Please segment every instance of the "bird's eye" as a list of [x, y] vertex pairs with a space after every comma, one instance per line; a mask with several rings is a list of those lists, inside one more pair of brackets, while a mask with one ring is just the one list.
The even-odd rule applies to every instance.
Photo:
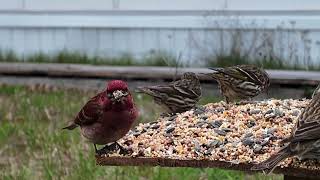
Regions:
[[113, 95], [109, 93], [107, 93], [107, 96], [109, 99], [112, 98]]

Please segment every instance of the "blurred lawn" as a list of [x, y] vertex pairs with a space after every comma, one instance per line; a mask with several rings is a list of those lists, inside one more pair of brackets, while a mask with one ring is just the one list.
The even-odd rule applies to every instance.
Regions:
[[[177, 180], [181, 179], [185, 180], [224, 179], [282, 179], [282, 176], [264, 176], [260, 174], [250, 176], [238, 171], [229, 171], [217, 169], [185, 168], [138, 167], [101, 167], [95, 165], [94, 152], [93, 145], [80, 136], [79, 130], [69, 131], [63, 131], [60, 129], [68, 123], [75, 115], [81, 107], [93, 94], [92, 92], [66, 91], [43, 92], [39, 91], [31, 91], [26, 88], [14, 86], [16, 87], [0, 87], [0, 102], [1, 106], [0, 113], [0, 179], [82, 179], [106, 179], [111, 180], [115, 179], [142, 180], [152, 179], [159, 180]], [[136, 103], [140, 109], [142, 116], [139, 120], [141, 122], [152, 120], [159, 114], [158, 106], [154, 106], [150, 98], [140, 95], [135, 97]], [[209, 96], [208, 98], [203, 98], [202, 103], [218, 100]]]

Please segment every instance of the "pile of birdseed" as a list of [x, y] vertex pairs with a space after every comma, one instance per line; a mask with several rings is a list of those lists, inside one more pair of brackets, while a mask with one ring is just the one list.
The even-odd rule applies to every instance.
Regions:
[[[232, 104], [227, 105], [225, 102], [213, 103], [177, 115], [173, 117], [160, 118], [155, 122], [140, 124], [118, 142], [129, 150], [130, 154], [125, 156], [136, 157], [155, 157], [186, 160], [200, 160], [204, 159], [217, 161], [225, 161], [237, 164], [240, 163], [257, 163], [267, 159], [281, 148], [279, 142], [290, 135], [300, 113], [310, 100], [302, 99], [299, 100], [289, 99], [282, 100], [271, 99], [267, 100], [240, 105]], [[302, 167], [314, 169], [320, 169], [320, 165], [310, 161], [300, 163], [296, 158], [287, 158], [280, 166], [289, 166]], [[108, 156], [123, 156], [116, 153], [105, 155]]]

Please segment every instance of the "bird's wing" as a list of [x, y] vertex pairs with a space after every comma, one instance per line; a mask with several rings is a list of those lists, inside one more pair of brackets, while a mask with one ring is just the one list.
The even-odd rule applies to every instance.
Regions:
[[100, 103], [99, 105], [99, 99], [101, 95], [102, 94], [99, 94], [89, 100], [83, 107], [78, 114], [74, 121], [75, 124], [82, 125], [86, 125], [91, 124], [95, 122], [100, 118], [103, 113], [103, 107]]
[[[201, 90], [200, 88], [200, 93], [190, 88], [190, 83], [187, 79], [184, 79], [173, 82], [172, 82], [166, 85], [151, 86], [147, 87], [138, 88], [138, 92], [142, 92], [147, 94], [153, 97], [157, 103], [166, 105], [170, 108], [182, 108], [187, 105], [192, 104], [193, 104], [199, 99], [200, 99], [201, 94]], [[171, 109], [171, 111], [175, 111], [177, 110]]]
[[311, 101], [309, 104], [303, 111], [299, 117], [299, 120], [293, 133], [291, 141], [296, 142], [300, 141], [316, 139], [320, 139], [320, 101], [319, 103], [320, 94], [317, 94]]
[[228, 68], [208, 68], [217, 72], [216, 74], [220, 74], [227, 75], [236, 79], [238, 79], [246, 81], [247, 79], [247, 77], [242, 75], [243, 74], [239, 71], [231, 67], [226, 67]]
[[259, 76], [262, 76], [260, 68], [256, 67], [257, 66], [245, 65], [239, 65], [234, 68], [241, 73], [241, 75], [246, 77], [247, 78], [246, 80], [253, 83], [263, 85], [263, 81], [262, 83], [263, 78]]
[[248, 65], [237, 65], [239, 66], [235, 66], [224, 68], [208, 68], [210, 69], [229, 76], [233, 78], [241, 80], [246, 81], [252, 82], [256, 84], [262, 84], [262, 83], [260, 79], [257, 75], [259, 75], [258, 69], [256, 67]]
[[316, 139], [320, 139], [320, 122], [318, 121], [314, 121], [312, 122], [304, 123], [304, 124], [299, 126], [295, 132], [294, 136], [292, 137], [291, 142], [298, 142], [303, 141]]
[[176, 81], [171, 84], [170, 84], [177, 94], [184, 97], [193, 98], [197, 98], [201, 96], [201, 88], [200, 84], [196, 84], [196, 82], [192, 82], [192, 80], [182, 79], [183, 80]]
[[135, 119], [139, 116], [139, 112], [135, 105], [134, 105], [130, 112], [130, 119]]

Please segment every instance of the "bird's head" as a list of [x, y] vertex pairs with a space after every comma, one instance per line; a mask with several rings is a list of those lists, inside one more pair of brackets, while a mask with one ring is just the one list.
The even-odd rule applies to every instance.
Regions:
[[182, 79], [197, 80], [198, 80], [198, 78], [196, 74], [192, 72], [187, 72], [183, 74]]
[[128, 88], [127, 84], [123, 81], [119, 80], [115, 80], [111, 81], [107, 84], [106, 95], [108, 98], [112, 103], [116, 103], [123, 102], [130, 93], [128, 89]]
[[194, 86], [200, 86], [200, 82], [198, 77], [195, 73], [191, 72], [185, 72], [182, 77], [181, 79], [184, 79], [188, 81]]
[[190, 89], [191, 89], [200, 96], [201, 96], [201, 88], [200, 81], [198, 77], [195, 73], [191, 72], [188, 72], [184, 73], [182, 77], [182, 81], [186, 80], [189, 83], [187, 83], [189, 87], [186, 87]]

